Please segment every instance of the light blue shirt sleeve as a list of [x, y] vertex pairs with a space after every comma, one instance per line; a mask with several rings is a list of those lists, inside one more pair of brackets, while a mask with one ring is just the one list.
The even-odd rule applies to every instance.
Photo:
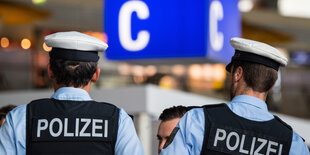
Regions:
[[293, 132], [292, 145], [291, 143], [290, 153], [288, 154], [293, 155], [309, 155], [309, 153], [310, 155], [309, 150], [307, 146], [299, 135], [295, 132]]
[[142, 145], [136, 133], [136, 131], [132, 120], [126, 112], [122, 109], [120, 109], [119, 119], [119, 123], [117, 139], [115, 147], [115, 154], [118, 155], [143, 155], [144, 153]]
[[25, 121], [26, 113], [26, 105], [23, 105], [16, 108], [9, 113], [6, 117], [6, 121], [0, 129], [0, 155], [25, 155], [25, 140], [26, 140], [25, 136], [26, 130], [25, 132], [25, 127], [26, 119]]
[[0, 129], [0, 153], [1, 155], [12, 154], [16, 154], [15, 142], [15, 138], [13, 136], [13, 125], [9, 115], [6, 116], [6, 121]]

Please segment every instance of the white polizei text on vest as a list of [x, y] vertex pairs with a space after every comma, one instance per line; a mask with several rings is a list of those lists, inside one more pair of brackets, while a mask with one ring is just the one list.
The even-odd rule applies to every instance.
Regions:
[[[75, 127], [74, 132], [68, 132], [68, 127], [69, 121], [68, 123], [68, 118], [64, 118], [64, 124], [63, 121], [59, 118], [53, 118], [50, 122], [46, 119], [38, 119], [37, 126], [37, 137], [40, 138], [41, 136], [41, 131], [48, 130], [51, 136], [54, 137], [58, 137], [63, 133], [64, 138], [65, 137], [103, 137], [107, 138], [108, 136], [108, 120], [99, 119], [81, 118], [76, 118], [75, 121]], [[54, 131], [53, 128], [57, 123], [58, 127], [58, 131]], [[91, 133], [87, 133], [86, 130], [89, 127], [91, 127]], [[103, 133], [101, 132], [95, 132], [98, 130], [102, 130], [103, 128], [104, 127]], [[104, 125], [103, 127], [103, 123], [104, 121]], [[82, 125], [81, 129], [80, 125]]]
[[[244, 147], [245, 139], [247, 138], [246, 135], [242, 134], [241, 139], [238, 133], [233, 131], [227, 134], [226, 130], [217, 128], [213, 145], [215, 147], [217, 147], [219, 141], [220, 142], [226, 142], [226, 146], [230, 151], [234, 151], [239, 148], [238, 152], [239, 151], [241, 153], [253, 155], [260, 154], [264, 154], [269, 155], [270, 153], [274, 153], [278, 152], [279, 155], [281, 155], [283, 146], [284, 145], [273, 141], [261, 138], [256, 137], [252, 137], [251, 147], [250, 150], [246, 150]], [[267, 151], [264, 153], [259, 152], [265, 147], [267, 147]], [[235, 144], [232, 144], [231, 146], [231, 140], [232, 138], [236, 139]], [[257, 148], [253, 147], [258, 144], [259, 144]]]

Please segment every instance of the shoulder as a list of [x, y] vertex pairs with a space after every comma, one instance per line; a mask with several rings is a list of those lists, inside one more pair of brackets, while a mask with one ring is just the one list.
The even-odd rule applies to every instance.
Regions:
[[286, 129], [291, 131], [292, 133], [292, 139], [291, 143], [290, 154], [306, 154], [308, 155], [309, 153], [309, 151], [304, 139], [298, 134], [294, 131], [293, 131], [292, 127], [278, 117], [279, 116], [274, 115], [275, 119], [279, 121], [280, 123], [286, 127]]
[[228, 108], [227, 104], [223, 103], [219, 103], [221, 104], [215, 104], [205, 105], [203, 106], [204, 112], [208, 113], [210, 112], [217, 113], [221, 113], [226, 112], [224, 111]]
[[308, 147], [307, 146], [304, 141], [302, 137], [297, 134], [297, 133], [293, 131], [292, 141], [290, 150], [290, 154], [304, 154], [308, 155], [309, 153]]
[[285, 122], [276, 115], [274, 115], [274, 118], [278, 121], [284, 126], [288, 129], [292, 131], [293, 130], [291, 126]]
[[131, 118], [123, 108], [120, 108], [119, 111], [119, 121], [123, 121], [128, 119], [133, 120]]
[[[205, 122], [204, 109], [202, 108], [194, 108], [187, 112], [180, 120], [177, 126], [179, 129], [175, 131], [177, 132], [171, 144], [171, 146], [169, 146], [165, 149], [164, 150], [165, 154], [183, 154], [188, 151], [188, 152], [192, 152], [194, 154], [199, 154], [201, 150], [202, 146], [204, 131]], [[175, 149], [175, 148], [179, 148], [180, 149]], [[179, 147], [182, 146], [181, 148]]]
[[194, 108], [192, 109], [185, 114], [184, 117], [185, 118], [188, 120], [196, 121], [200, 121], [199, 122], [203, 120], [201, 119], [205, 120], [203, 119], [204, 117], [204, 109], [202, 108]]
[[43, 101], [49, 101], [53, 99], [47, 98], [44, 98], [40, 99], [32, 100], [29, 104], [42, 102]]
[[297, 133], [294, 131], [293, 132], [292, 141], [304, 143], [304, 139]]
[[96, 108], [100, 108], [101, 111], [104, 111], [108, 113], [112, 113], [115, 117], [116, 114], [119, 118], [120, 109], [121, 108], [119, 108], [113, 104], [105, 102], [90, 101], [93, 103], [96, 103], [94, 104], [89, 104], [94, 106], [91, 107]]
[[203, 122], [204, 122], [204, 109], [202, 108], [194, 108], [189, 111], [185, 113], [185, 114], [181, 119], [179, 124], [181, 128], [182, 126], [182, 125], [186, 123], [187, 127], [189, 125], [191, 126], [193, 124], [199, 124]]
[[205, 109], [209, 109], [207, 110], [214, 109], [220, 107], [221, 107], [225, 104], [215, 104], [213, 105], [206, 105], [201, 107], [195, 108], [194, 108], [189, 111], [183, 116], [181, 120], [183, 119], [183, 121], [190, 122], [194, 125], [204, 126], [205, 122]]
[[[202, 134], [204, 132], [205, 120], [204, 109], [202, 108], [194, 108], [187, 112], [180, 120], [178, 124], [178, 126], [180, 129], [184, 137], [188, 137], [189, 136]], [[194, 132], [196, 133], [193, 133]]]
[[31, 108], [35, 108], [38, 109], [42, 108], [42, 105], [46, 105], [52, 103], [52, 99], [48, 98], [42, 98], [44, 99], [39, 99], [33, 100], [29, 103], [27, 104], [26, 109], [29, 108], [27, 109]]
[[139, 154], [137, 155], [143, 154], [143, 148], [137, 135], [136, 132], [133, 122], [129, 115], [126, 113], [124, 109], [120, 108], [119, 117], [119, 122], [117, 140], [115, 146], [115, 154]]
[[[97, 102], [98, 104], [104, 105], [113, 108], [121, 109], [114, 105], [115, 105], [107, 102]], [[95, 101], [96, 102], [96, 101]]]
[[16, 129], [21, 127], [22, 129], [25, 125], [26, 119], [26, 112], [27, 104], [23, 105], [22, 105], [15, 108], [11, 111], [8, 114], [6, 118], [7, 118], [7, 123], [9, 123], [12, 127]]
[[27, 104], [23, 105], [22, 105], [15, 108], [11, 111], [8, 113], [8, 116], [12, 118], [19, 118], [17, 119], [22, 118], [20, 117], [26, 114], [26, 112]]
[[132, 132], [130, 131], [135, 129], [134, 126], [133, 119], [128, 115], [124, 109], [120, 108], [119, 113], [118, 124], [119, 132], [128, 132], [126, 131]]

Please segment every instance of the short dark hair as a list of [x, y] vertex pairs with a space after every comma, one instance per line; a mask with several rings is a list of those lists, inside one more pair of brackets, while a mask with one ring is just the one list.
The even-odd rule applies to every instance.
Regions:
[[4, 117], [12, 110], [16, 107], [18, 106], [12, 105], [7, 105], [0, 108], [0, 118], [1, 120], [3, 116]]
[[171, 120], [177, 118], [181, 118], [189, 109], [190, 111], [190, 108], [183, 106], [174, 106], [166, 109], [160, 114], [159, 119], [159, 120], [164, 121], [166, 121]]
[[77, 87], [86, 86], [89, 82], [96, 71], [97, 66], [97, 62], [84, 62], [67, 60], [59, 59], [50, 59], [50, 67], [55, 77], [56, 81], [57, 84], [61, 84], [65, 86], [72, 86]]
[[240, 66], [243, 70], [244, 79], [248, 87], [252, 88], [254, 91], [261, 92], [268, 92], [272, 87], [276, 81], [278, 77], [277, 71], [270, 67], [260, 64], [246, 61], [235, 60], [232, 64], [233, 68], [232, 74], [234, 74], [237, 68]]

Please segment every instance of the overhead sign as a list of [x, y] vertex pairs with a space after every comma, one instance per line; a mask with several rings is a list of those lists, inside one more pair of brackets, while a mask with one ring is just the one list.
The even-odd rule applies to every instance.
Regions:
[[193, 1], [187, 0], [105, 0], [104, 25], [104, 29], [108, 37], [108, 41], [109, 47], [106, 53], [107, 58], [113, 60], [147, 59], [158, 58], [166, 58], [207, 57], [219, 61], [228, 62], [233, 54], [233, 50], [229, 43], [229, 39], [232, 37], [240, 36], [240, 14], [237, 7], [238, 0], [195, 0]]

